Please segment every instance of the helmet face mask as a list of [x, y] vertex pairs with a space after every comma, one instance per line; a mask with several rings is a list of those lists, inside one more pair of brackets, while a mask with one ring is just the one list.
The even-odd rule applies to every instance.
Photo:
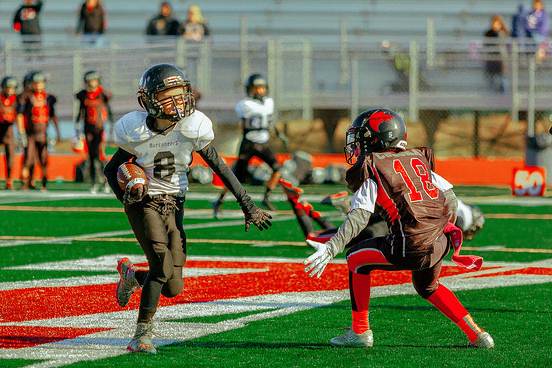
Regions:
[[2, 79], [1, 86], [2, 91], [5, 95], [10, 96], [16, 94], [16, 90], [18, 85], [17, 79], [8, 76]]
[[[190, 82], [186, 78], [183, 71], [172, 65], [168, 64], [159, 64], [153, 66], [146, 70], [142, 76], [137, 94], [138, 102], [146, 111], [152, 117], [176, 122], [192, 114], [195, 110], [195, 103]], [[181, 87], [180, 91], [177, 87]]]
[[268, 94], [268, 85], [266, 81], [262, 75], [258, 74], [251, 74], [247, 80], [245, 85], [245, 89], [247, 96], [258, 100], [263, 101]]
[[85, 73], [83, 79], [86, 86], [88, 90], [93, 90], [97, 88], [101, 83], [101, 79], [99, 73], [93, 70], [92, 70]]
[[384, 109], [367, 110], [360, 114], [353, 122], [346, 134], [345, 155], [347, 163], [352, 165], [358, 161], [358, 157], [374, 152], [382, 152], [391, 149], [397, 149], [402, 150], [406, 149], [406, 125], [403, 120], [399, 115], [392, 111]]

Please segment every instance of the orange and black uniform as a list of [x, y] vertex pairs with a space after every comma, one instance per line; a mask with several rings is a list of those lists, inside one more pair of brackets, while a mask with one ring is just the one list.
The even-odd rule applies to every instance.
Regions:
[[14, 151], [13, 124], [15, 123], [17, 114], [17, 96], [13, 95], [7, 96], [0, 92], [0, 144], [5, 146], [5, 150], [6, 180], [10, 180], [11, 174], [12, 161], [14, 156]]
[[100, 85], [93, 91], [82, 90], [74, 96], [80, 103], [77, 121], [84, 120], [84, 132], [88, 149], [90, 165], [90, 176], [93, 183], [95, 183], [98, 176], [96, 172], [96, 166], [98, 163], [101, 167], [100, 155], [101, 145], [103, 141], [104, 127], [106, 121], [113, 121], [109, 101], [111, 97], [111, 93], [104, 91]]
[[24, 162], [24, 167], [29, 168], [33, 166], [37, 160], [41, 166], [43, 175], [43, 187], [46, 183], [48, 158], [47, 143], [47, 130], [48, 124], [51, 119], [57, 119], [55, 111], [56, 97], [44, 91], [42, 92], [30, 92], [22, 94], [20, 100], [18, 107], [18, 113], [22, 114], [24, 118], [26, 134], [28, 141], [26, 155]]

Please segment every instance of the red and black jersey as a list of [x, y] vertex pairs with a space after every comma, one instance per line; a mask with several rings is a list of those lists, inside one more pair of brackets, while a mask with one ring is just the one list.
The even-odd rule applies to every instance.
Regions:
[[99, 128], [103, 128], [105, 122], [109, 119], [111, 119], [111, 112], [109, 102], [111, 95], [100, 87], [93, 91], [82, 90], [75, 95], [75, 98], [80, 102], [79, 113], [77, 119], [78, 122], [82, 117], [84, 119], [85, 125], [92, 126]]
[[7, 96], [0, 92], [0, 124], [12, 124], [16, 121], [17, 111], [17, 96], [15, 95]]
[[23, 114], [27, 130], [31, 132], [38, 130], [44, 130], [43, 126], [47, 126], [50, 119], [55, 117], [55, 105], [57, 101], [56, 97], [45, 92], [30, 92], [28, 93], [23, 93], [20, 97], [20, 103], [17, 109], [19, 113]]
[[378, 190], [376, 205], [376, 210], [386, 221], [389, 227], [393, 254], [399, 257], [405, 257], [409, 255], [417, 255], [428, 254], [432, 252], [432, 244], [441, 235], [448, 220], [444, 195], [432, 182], [433, 155], [431, 149], [425, 148], [415, 148], [402, 151], [392, 151], [370, 154], [366, 161], [367, 174], [377, 185]]

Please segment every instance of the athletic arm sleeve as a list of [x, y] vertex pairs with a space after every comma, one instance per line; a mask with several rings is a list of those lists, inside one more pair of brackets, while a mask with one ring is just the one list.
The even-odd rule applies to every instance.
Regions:
[[117, 180], [117, 171], [119, 166], [125, 162], [129, 161], [134, 156], [128, 152], [120, 148], [119, 148], [105, 167], [104, 174], [106, 178], [109, 185], [116, 196], [121, 202], [123, 201], [124, 191], [120, 189]]
[[443, 192], [453, 188], [453, 185], [450, 183], [445, 179], [433, 171], [431, 171], [431, 173], [432, 183], [439, 189]]
[[455, 223], [456, 221], [456, 214], [458, 206], [458, 200], [453, 190], [449, 189], [443, 192], [443, 193], [445, 197], [445, 206], [447, 210], [449, 217], [450, 222]]
[[335, 235], [326, 243], [331, 254], [334, 257], [343, 251], [346, 245], [350, 243], [354, 238], [360, 234], [363, 229], [367, 226], [371, 216], [371, 212], [361, 208], [356, 208], [349, 211], [344, 222], [338, 229]]
[[219, 156], [215, 148], [210, 144], [209, 144], [197, 152], [209, 166], [221, 179], [224, 184], [232, 193], [237, 200], [243, 210], [250, 210], [254, 207], [254, 203], [234, 174]]

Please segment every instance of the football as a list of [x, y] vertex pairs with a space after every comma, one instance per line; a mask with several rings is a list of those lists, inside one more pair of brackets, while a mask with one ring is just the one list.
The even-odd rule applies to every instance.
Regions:
[[117, 180], [120, 188], [124, 191], [130, 185], [132, 191], [139, 184], [145, 185], [147, 182], [147, 177], [143, 169], [139, 166], [133, 163], [127, 162], [122, 164], [118, 167], [117, 176]]

